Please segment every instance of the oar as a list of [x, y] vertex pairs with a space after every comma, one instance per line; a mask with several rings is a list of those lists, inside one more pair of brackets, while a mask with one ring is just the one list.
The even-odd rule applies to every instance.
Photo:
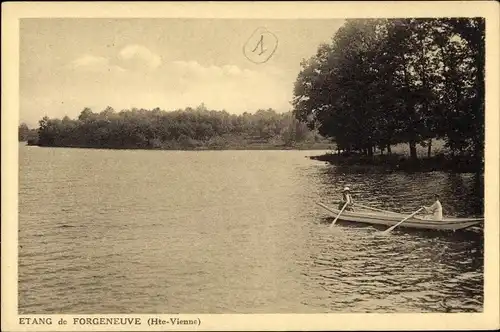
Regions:
[[409, 219], [415, 215], [423, 209], [423, 207], [422, 207], [416, 211], [396, 224], [397, 225], [392, 226], [383, 232], [382, 231], [381, 235], [385, 235], [392, 231], [394, 229], [405, 221]]
[[335, 225], [336, 222], [346, 207], [347, 207], [348, 203], [346, 202], [342, 208], [340, 212], [334, 220], [330, 226], [331, 228], [334, 224]]

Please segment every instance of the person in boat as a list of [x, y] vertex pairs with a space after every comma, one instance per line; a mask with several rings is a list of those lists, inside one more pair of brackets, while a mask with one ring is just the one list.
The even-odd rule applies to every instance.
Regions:
[[432, 214], [432, 219], [437, 220], [442, 220], [443, 218], [442, 206], [439, 200], [439, 195], [435, 193], [434, 199], [435, 197], [435, 202], [429, 207], [423, 206], [423, 207], [427, 214]]
[[353, 211], [353, 202], [354, 204], [352, 197], [350, 193], [350, 188], [346, 186], [347, 187], [344, 187], [342, 194], [342, 199], [340, 203], [339, 204], [339, 210], [341, 210], [347, 202], [347, 204], [345, 210], [349, 211]]

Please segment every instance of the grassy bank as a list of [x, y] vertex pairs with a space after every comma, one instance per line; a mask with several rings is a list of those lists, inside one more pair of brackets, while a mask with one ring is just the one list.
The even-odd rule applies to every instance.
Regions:
[[467, 155], [451, 155], [446, 149], [442, 141], [433, 142], [434, 147], [431, 151], [431, 155], [428, 157], [428, 152], [426, 147], [418, 147], [417, 151], [418, 159], [414, 160], [409, 158], [408, 146], [404, 144], [395, 145], [391, 147], [391, 154], [383, 154], [379, 153], [372, 156], [368, 156], [356, 153], [344, 154], [338, 154], [333, 152], [321, 155], [309, 157], [314, 160], [324, 161], [337, 166], [347, 166], [359, 169], [376, 168], [379, 170], [394, 171], [428, 172], [435, 171], [446, 171], [464, 173], [473, 173], [485, 171], [483, 163]]

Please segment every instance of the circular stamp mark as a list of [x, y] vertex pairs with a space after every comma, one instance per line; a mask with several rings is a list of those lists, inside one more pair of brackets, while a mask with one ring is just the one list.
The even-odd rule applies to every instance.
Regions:
[[276, 50], [278, 45], [278, 40], [277, 36], [265, 28], [263, 27], [258, 27], [253, 33], [244, 45], [243, 52], [246, 58], [251, 61], [257, 64], [265, 63], [272, 57]]

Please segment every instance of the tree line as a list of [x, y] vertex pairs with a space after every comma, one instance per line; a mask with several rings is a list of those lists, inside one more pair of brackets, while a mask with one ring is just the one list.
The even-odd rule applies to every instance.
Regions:
[[38, 136], [37, 129], [32, 128], [31, 130], [25, 123], [21, 123], [18, 128], [18, 139], [20, 142], [35, 141], [36, 141]]
[[271, 143], [290, 147], [301, 142], [322, 140], [320, 136], [295, 118], [291, 112], [285, 113], [278, 113], [272, 109], [261, 109], [254, 113], [245, 113], [241, 115], [230, 114], [225, 111], [208, 110], [203, 104], [197, 107], [167, 112], [158, 108], [151, 110], [137, 108], [116, 112], [112, 107], [108, 107], [100, 112], [94, 112], [89, 108], [85, 108], [76, 119], [70, 119], [67, 115], [63, 119], [44, 117], [39, 122], [39, 127], [37, 131], [37, 141], [32, 143], [41, 146], [74, 147], [119, 148], [171, 149], [217, 148], [240, 147], [255, 143]]
[[417, 160], [417, 145], [427, 146], [429, 156], [433, 139], [444, 140], [451, 155], [466, 155], [477, 161], [482, 161], [484, 157], [484, 104], [485, 24], [484, 18], [433, 18], [429, 19], [362, 19], [348, 20], [332, 37], [331, 43], [319, 45], [315, 55], [301, 63], [301, 70], [294, 85], [293, 111], [296, 118], [307, 124], [311, 128], [317, 128], [320, 134], [334, 139], [339, 149], [346, 151], [359, 151], [371, 157], [375, 148], [390, 150], [392, 144], [408, 143], [411, 160]]

